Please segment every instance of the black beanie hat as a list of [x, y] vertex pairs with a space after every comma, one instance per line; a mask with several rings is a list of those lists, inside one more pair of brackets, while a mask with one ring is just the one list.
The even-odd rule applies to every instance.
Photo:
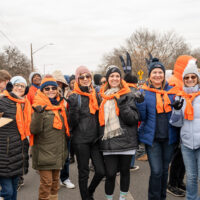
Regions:
[[106, 78], [107, 82], [110, 75], [111, 74], [115, 72], [119, 73], [121, 78], [121, 73], [120, 69], [116, 66], [115, 65], [111, 65], [107, 67], [106, 72]]
[[75, 75], [71, 75], [69, 78], [69, 83], [73, 80], [75, 80]]
[[148, 66], [148, 77], [149, 77], [152, 70], [156, 68], [160, 68], [165, 74], [165, 69], [164, 65], [160, 62], [159, 63], [159, 59], [157, 58], [153, 58], [149, 65]]
[[100, 85], [100, 81], [102, 77], [102, 75], [100, 74], [94, 74], [94, 81], [95, 85]]

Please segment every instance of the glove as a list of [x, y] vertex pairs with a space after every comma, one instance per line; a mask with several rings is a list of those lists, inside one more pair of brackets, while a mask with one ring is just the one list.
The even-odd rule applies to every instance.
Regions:
[[44, 107], [40, 106], [33, 107], [32, 105], [33, 110], [37, 113], [43, 113], [45, 109], [47, 106], [46, 104]]
[[125, 105], [125, 104], [127, 101], [127, 97], [128, 96], [124, 95], [119, 98], [119, 99], [115, 97], [113, 98], [116, 100], [118, 107]]
[[139, 92], [141, 91], [136, 91], [138, 92], [135, 92], [134, 97], [135, 95], [135, 99], [137, 103], [140, 103], [144, 102], [144, 93]]
[[175, 100], [172, 104], [168, 104], [170, 105], [176, 110], [180, 110], [181, 109], [183, 105], [184, 99], [180, 100]]

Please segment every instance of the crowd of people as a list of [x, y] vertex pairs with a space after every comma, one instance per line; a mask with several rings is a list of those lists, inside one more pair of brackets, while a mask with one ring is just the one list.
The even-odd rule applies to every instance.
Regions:
[[[20, 181], [23, 181], [23, 176], [28, 173], [29, 163], [29, 155], [32, 155], [32, 167], [40, 175], [40, 182], [38, 196], [38, 200], [58, 200], [58, 191], [61, 184], [69, 188], [75, 188], [69, 177], [69, 164], [77, 161], [79, 192], [82, 200], [93, 200], [95, 190], [105, 176], [105, 196], [106, 200], [112, 200], [114, 195], [116, 175], [120, 173], [120, 189], [119, 200], [125, 200], [130, 186], [130, 170], [134, 168], [135, 155], [141, 144], [144, 144], [150, 168], [149, 187], [147, 192], [148, 200], [166, 200], [166, 191], [176, 196], [184, 197], [188, 200], [198, 200], [198, 181], [200, 174], [200, 128], [198, 124], [200, 120], [200, 112], [198, 108], [200, 104], [200, 76], [197, 66], [197, 61], [193, 56], [183, 55], [178, 57], [174, 66], [173, 74], [166, 78], [165, 66], [158, 59], [151, 56], [147, 59], [148, 77], [142, 85], [138, 84], [137, 77], [133, 75], [130, 56], [127, 52], [127, 62], [125, 63], [122, 56], [120, 56], [123, 72], [115, 65], [108, 66], [104, 75], [98, 74], [94, 75], [95, 83], [91, 72], [85, 65], [77, 68], [73, 76], [64, 75], [59, 71], [43, 76], [37, 72], [32, 72], [29, 77], [30, 88], [23, 76], [11, 76], [6, 70], [0, 70], [0, 196], [5, 200], [16, 200]], [[90, 161], [94, 169], [94, 174], [89, 184]], [[186, 186], [183, 180], [186, 172]]]

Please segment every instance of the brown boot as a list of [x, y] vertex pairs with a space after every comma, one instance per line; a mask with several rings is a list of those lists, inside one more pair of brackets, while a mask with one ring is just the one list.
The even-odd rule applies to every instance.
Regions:
[[49, 197], [49, 200], [58, 200], [58, 194], [54, 195], [50, 195]]
[[147, 155], [148, 154], [144, 154], [144, 155], [136, 159], [139, 161], [147, 161], [148, 160]]

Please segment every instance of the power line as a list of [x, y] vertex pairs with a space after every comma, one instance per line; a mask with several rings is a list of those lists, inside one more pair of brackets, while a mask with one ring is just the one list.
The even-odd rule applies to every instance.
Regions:
[[17, 45], [9, 39], [7, 35], [2, 31], [0, 29], [0, 33], [13, 45], [17, 47]]

